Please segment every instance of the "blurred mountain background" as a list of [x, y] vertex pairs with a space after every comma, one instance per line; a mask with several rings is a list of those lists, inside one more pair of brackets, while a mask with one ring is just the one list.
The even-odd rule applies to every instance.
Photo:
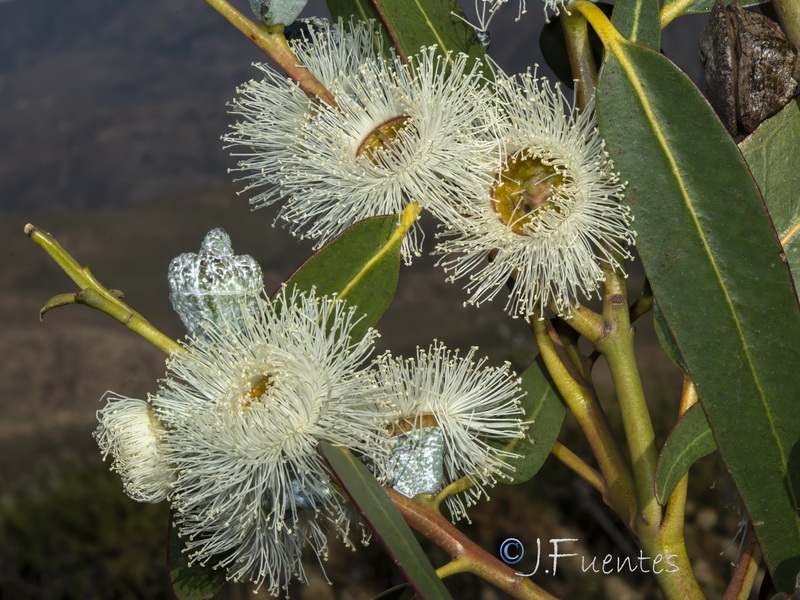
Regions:
[[[49, 232], [105, 285], [125, 291], [127, 301], [169, 336], [179, 338], [184, 332], [167, 299], [166, 267], [173, 256], [198, 249], [205, 232], [220, 225], [230, 233], [236, 253], [253, 255], [264, 269], [267, 291], [275, 290], [312, 252], [273, 223], [274, 210], [250, 211], [227, 170], [235, 165], [219, 141], [231, 121], [225, 109], [238, 84], [258, 75], [251, 63], [266, 57], [202, 1], [196, 0], [113, 2], [106, 0], [0, 0], [0, 357], [0, 540], [0, 598], [169, 598], [163, 567], [164, 506], [143, 506], [123, 498], [118, 478], [101, 462], [92, 434], [105, 390], [140, 398], [155, 390], [164, 372], [164, 354], [105, 316], [83, 307], [62, 307], [38, 323], [38, 310], [49, 297], [76, 289], [55, 264], [22, 233], [28, 221]], [[406, 355], [438, 338], [453, 347], [479, 346], [494, 365], [508, 359], [521, 369], [532, 359], [531, 339], [523, 321], [506, 317], [498, 300], [478, 309], [461, 306], [466, 296], [458, 286], [448, 284], [430, 256], [402, 269], [397, 298], [381, 324], [380, 346]], [[498, 535], [480, 540], [488, 548], [524, 525], [527, 537], [606, 537], [621, 529], [557, 466], [551, 466], [550, 481], [561, 481], [551, 489], [531, 492], [541, 503], [582, 498], [581, 511], [567, 527], [551, 511], [503, 494], [475, 517], [478, 535]], [[528, 2], [528, 13], [516, 24], [517, 5], [511, 1], [493, 22], [491, 54], [506, 71], [519, 71], [542, 60], [536, 35], [545, 19], [539, 3]], [[301, 588], [296, 598], [365, 597], [398, 576], [388, 562], [376, 567], [337, 551], [328, 572], [336, 585]], [[681, 376], [663, 357], [649, 324], [643, 322], [640, 354], [649, 394], [662, 405], [666, 420], [674, 413]], [[644, 598], [653, 596], [652, 583], [634, 578], [589, 578], [567, 571], [561, 580], [544, 585], [568, 597]], [[687, 20], [665, 32], [664, 50], [685, 49], [675, 60], [697, 79], [696, 36], [706, 17], [688, 19], [691, 42], [686, 43]], [[711, 513], [699, 531], [729, 530], [729, 521]], [[467, 581], [462, 598], [495, 597], [484, 587]], [[303, 15], [327, 15], [323, 1], [313, 0]], [[716, 564], [707, 568], [706, 585], [715, 586]], [[633, 264], [633, 293], [641, 288], [641, 275]], [[488, 522], [503, 520], [499, 529]]]

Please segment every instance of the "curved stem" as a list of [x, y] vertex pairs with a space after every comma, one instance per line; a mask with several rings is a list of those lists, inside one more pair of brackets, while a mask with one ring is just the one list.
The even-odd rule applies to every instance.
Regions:
[[760, 560], [760, 551], [754, 529], [748, 522], [748, 530], [742, 543], [743, 547], [732, 578], [723, 596], [723, 600], [747, 600], [754, 582], [755, 577], [757, 573]]
[[595, 344], [602, 336], [605, 332], [605, 328], [602, 316], [580, 304], [569, 319], [564, 319], [564, 322], [589, 341], [590, 343]]
[[448, 485], [433, 497], [431, 501], [426, 503], [438, 512], [441, 504], [448, 497], [467, 490], [471, 488], [475, 483], [467, 477], [463, 477]]
[[556, 441], [551, 451], [552, 455], [555, 457], [598, 491], [599, 491], [603, 497], [607, 495], [607, 486], [601, 475], [594, 469], [588, 465], [578, 456], [561, 443]]
[[454, 559], [450, 566], [446, 565], [446, 574], [453, 572], [469, 572], [480, 577], [514, 598], [530, 600], [557, 600], [556, 598], [481, 548], [430, 507], [407, 497], [390, 488], [384, 488], [410, 527], [440, 547]]
[[692, 4], [692, 0], [676, 0], [664, 5], [660, 13], [660, 26], [662, 30], [676, 18], [682, 15], [687, 7]]
[[594, 94], [598, 74], [590, 44], [586, 19], [578, 14], [565, 11], [560, 16], [565, 38], [570, 65], [573, 77], [579, 81], [576, 91], [578, 105], [582, 110], [587, 107]]
[[31, 224], [27, 224], [24, 229], [25, 233], [46, 252], [79, 287], [81, 292], [74, 294], [61, 294], [51, 299], [43, 308], [40, 315], [57, 306], [74, 303], [84, 304], [105, 313], [134, 331], [157, 347], [167, 353], [184, 351], [183, 347], [157, 329], [142, 316], [120, 300], [119, 296], [106, 288], [92, 275], [88, 268], [82, 266], [67, 252], [60, 245], [52, 235], [39, 229]]
[[253, 23], [233, 7], [225, 0], [204, 0], [279, 65], [307, 94], [315, 96], [325, 103], [331, 106], [336, 106], [335, 98], [299, 61], [290, 48], [282, 31], [282, 27], [271, 28]]
[[600, 38], [607, 51], [611, 51], [617, 54], [621, 51], [621, 45], [629, 43], [616, 29], [600, 8], [587, 0], [579, 0], [569, 5], [570, 9], [574, 9], [582, 14], [587, 21], [591, 24], [594, 30]]
[[627, 523], [632, 527], [637, 505], [632, 478], [614, 438], [602, 409], [593, 393], [585, 384], [582, 377], [578, 378], [568, 367], [569, 358], [560, 356], [548, 332], [548, 322], [532, 318], [530, 322], [543, 360], [559, 392], [570, 410], [578, 422], [594, 454], [606, 483], [608, 494], [603, 499]]
[[579, 334], [574, 329], [570, 327], [561, 319], [554, 319], [552, 322], [554, 332], [557, 334], [560, 343], [572, 364], [579, 370], [583, 379], [588, 381], [590, 377], [592, 364], [581, 352], [578, 346]]
[[635, 322], [638, 318], [653, 308], [654, 302], [654, 297], [649, 282], [646, 278], [645, 281], [642, 292], [638, 299], [632, 304], [629, 311], [631, 313], [629, 318], [631, 322]]

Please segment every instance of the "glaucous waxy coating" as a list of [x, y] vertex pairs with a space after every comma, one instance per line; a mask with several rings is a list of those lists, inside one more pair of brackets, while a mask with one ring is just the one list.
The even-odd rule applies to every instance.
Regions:
[[282, 25], [287, 26], [293, 23], [302, 11], [308, 0], [249, 0], [251, 8], [255, 15], [264, 22], [267, 26]]
[[392, 453], [388, 469], [390, 474], [388, 483], [392, 488], [406, 496], [412, 498], [419, 494], [435, 494], [443, 488], [443, 464], [445, 448], [444, 433], [440, 427], [425, 427], [420, 429], [413, 429], [405, 434], [396, 436], [391, 439]]
[[253, 305], [263, 288], [263, 274], [257, 262], [249, 255], [234, 255], [230, 238], [221, 228], [215, 228], [206, 235], [198, 253], [185, 253], [171, 260], [168, 271], [171, 304], [192, 336], [203, 335], [203, 322], [213, 322], [219, 326], [226, 320], [240, 319], [242, 308]]

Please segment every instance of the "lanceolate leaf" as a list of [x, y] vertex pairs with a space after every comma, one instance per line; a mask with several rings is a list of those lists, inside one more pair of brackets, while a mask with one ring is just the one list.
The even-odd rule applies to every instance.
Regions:
[[661, 31], [659, 15], [659, 4], [657, 0], [618, 0], [615, 5], [612, 18], [612, 22], [616, 29], [628, 40], [656, 50], [660, 50], [660, 39]]
[[395, 43], [399, 53], [406, 58], [418, 53], [421, 47], [437, 45], [444, 51], [463, 52], [475, 58], [483, 58], [485, 52], [474, 30], [465, 21], [464, 13], [455, 0], [372, 0]]
[[634, 213], [638, 247], [654, 294], [697, 389], [718, 446], [748, 509], [774, 581], [782, 589], [792, 590], [800, 564], [800, 469], [797, 464], [799, 432], [797, 402], [800, 379], [800, 314], [787, 266], [780, 260], [781, 250], [759, 193], [736, 146], [691, 81], [661, 54], [623, 40], [589, 3], [577, 4], [597, 28], [606, 47], [606, 59], [599, 79], [597, 112], [601, 131], [622, 178], [629, 181], [627, 194]]
[[177, 533], [177, 530], [170, 519], [168, 555], [167, 555], [170, 579], [175, 596], [179, 600], [204, 600], [213, 598], [226, 582], [225, 569], [214, 569], [210, 566], [202, 566], [197, 563], [189, 565], [187, 555], [184, 551], [185, 546]]
[[680, 351], [670, 331], [662, 313], [657, 303], [654, 303], [653, 310], [653, 316], [655, 329], [659, 342], [673, 363], [686, 374], [686, 368], [683, 359], [680, 354]]
[[286, 283], [289, 288], [294, 286], [305, 291], [316, 287], [318, 295], [336, 295], [358, 307], [358, 312], [367, 314], [354, 328], [352, 334], [355, 339], [362, 337], [368, 328], [375, 325], [388, 307], [394, 295], [398, 279], [401, 257], [400, 250], [403, 237], [415, 220], [415, 215], [410, 207], [403, 214], [399, 223], [397, 216], [374, 217], [356, 224], [316, 253], [294, 273]]
[[660, 504], [664, 505], [667, 501], [680, 480], [697, 460], [713, 452], [717, 449], [711, 430], [701, 405], [695, 404], [681, 416], [669, 435], [659, 457], [656, 478], [656, 495]]
[[800, 150], [797, 145], [800, 138], [800, 99], [795, 99], [777, 114], [763, 123], [749, 136], [740, 142], [739, 146], [763, 195], [776, 230], [783, 245], [784, 252], [790, 266], [796, 287], [800, 282], [800, 167]]
[[540, 356], [525, 371], [522, 376], [522, 389], [527, 393], [522, 401], [526, 420], [534, 420], [526, 432], [526, 438], [515, 440], [503, 446], [506, 450], [519, 454], [520, 458], [506, 460], [514, 469], [505, 471], [511, 479], [506, 479], [502, 482], [518, 484], [526, 481], [535, 475], [544, 463], [554, 444], [561, 429], [566, 410], [548, 375]]
[[347, 450], [333, 446], [325, 442], [321, 442], [319, 448], [332, 470], [336, 478], [379, 540], [394, 559], [410, 584], [416, 591], [419, 598], [436, 599], [448, 599], [450, 595], [431, 565], [409, 527], [383, 489], [364, 465]]

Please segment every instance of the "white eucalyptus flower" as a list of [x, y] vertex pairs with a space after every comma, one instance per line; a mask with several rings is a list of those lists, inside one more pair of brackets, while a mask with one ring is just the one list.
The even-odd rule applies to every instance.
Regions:
[[494, 297], [513, 280], [506, 311], [515, 316], [540, 316], [545, 307], [551, 307], [560, 315], [570, 317], [581, 295], [592, 295], [604, 277], [602, 265], [621, 267], [635, 236], [629, 226], [632, 219], [629, 209], [621, 203], [624, 187], [613, 168], [597, 129], [592, 104], [581, 112], [567, 101], [560, 89], [527, 73], [516, 79], [497, 71], [496, 82], [497, 103], [504, 113], [507, 127], [505, 137], [507, 157], [495, 170], [494, 182], [477, 202], [472, 195], [464, 195], [460, 214], [446, 222], [441, 236], [448, 238], [436, 248], [439, 254], [455, 254], [439, 260], [450, 275], [449, 281], [467, 277], [466, 289], [470, 296], [468, 302], [477, 305]]
[[[229, 112], [240, 119], [222, 139], [238, 149], [231, 154], [240, 159], [236, 170], [243, 173], [242, 179], [248, 182], [243, 192], [259, 190], [249, 201], [257, 208], [270, 205], [282, 197], [283, 191], [277, 184], [278, 177], [291, 153], [288, 147], [294, 133], [300, 129], [318, 107], [296, 83], [267, 64], [254, 64], [263, 72], [264, 78], [260, 80], [251, 80], [237, 89], [238, 97], [231, 102]], [[341, 21], [329, 27], [314, 27], [309, 29], [306, 36], [289, 42], [299, 61], [326, 87], [331, 87], [339, 78], [351, 76], [365, 60], [377, 59], [383, 54], [382, 38], [377, 34], [373, 23], [356, 22], [346, 25]]]
[[[494, 132], [495, 121], [488, 92], [478, 63], [464, 55], [442, 54], [434, 48], [427, 48], [404, 64], [399, 60], [366, 60], [348, 76], [336, 80], [331, 89], [337, 99], [338, 108], [323, 107], [294, 137], [292, 158], [286, 161], [280, 185], [289, 196], [281, 214], [295, 232], [316, 240], [319, 247], [355, 223], [370, 216], [398, 214], [413, 200], [439, 217], [453, 211], [451, 199], [491, 183], [492, 167], [502, 153], [499, 139]], [[402, 247], [406, 259], [420, 251], [419, 231], [414, 228]]]
[[[485, 486], [494, 486], [509, 458], [518, 456], [489, 443], [489, 439], [503, 442], [516, 438], [522, 438], [529, 423], [521, 419], [525, 416], [519, 401], [523, 394], [517, 377], [510, 371], [508, 363], [502, 367], [486, 367], [486, 358], [475, 360], [475, 347], [463, 356], [436, 342], [427, 350], [418, 348], [415, 359], [394, 358], [388, 352], [377, 359], [378, 379], [383, 394], [396, 407], [389, 435], [409, 437], [413, 431], [425, 432], [427, 428], [439, 427], [444, 439], [442, 488], [465, 476], [474, 484], [463, 494], [448, 496], [446, 501], [454, 520], [466, 516], [466, 508], [486, 494]], [[424, 452], [434, 453], [439, 442], [435, 436], [427, 435], [419, 440], [431, 448], [423, 448]], [[389, 467], [405, 469], [410, 464], [404, 457], [401, 465], [395, 460]], [[388, 475], [389, 481], [398, 479], [402, 475], [392, 471]], [[402, 454], [408, 454], [407, 445], [399, 445]], [[428, 463], [428, 456], [422, 456], [420, 462]]]
[[201, 338], [192, 339], [183, 352], [170, 355], [167, 376], [153, 403], [166, 431], [163, 450], [177, 473], [171, 499], [179, 532], [185, 540], [192, 560], [226, 568], [232, 580], [250, 579], [259, 586], [265, 583], [273, 595], [294, 576], [306, 581], [300, 555], [306, 543], [323, 559], [326, 553], [326, 523], [346, 540], [349, 527], [349, 513], [340, 494], [329, 485], [329, 474], [316, 446], [323, 440], [369, 455], [379, 464], [385, 443], [384, 416], [371, 401], [374, 390], [372, 375], [362, 367], [372, 351], [376, 332], [371, 330], [360, 340], [351, 339], [355, 311], [334, 298], [283, 291], [272, 302], [259, 298], [257, 310], [244, 312], [243, 321], [229, 326], [209, 325]]
[[173, 474], [164, 455], [159, 435], [163, 430], [150, 405], [144, 400], [118, 396], [107, 396], [107, 405], [96, 413], [99, 424], [94, 434], [105, 460], [109, 454], [113, 457], [112, 469], [120, 475], [126, 492], [135, 501], [155, 503], [166, 499], [173, 481]]

